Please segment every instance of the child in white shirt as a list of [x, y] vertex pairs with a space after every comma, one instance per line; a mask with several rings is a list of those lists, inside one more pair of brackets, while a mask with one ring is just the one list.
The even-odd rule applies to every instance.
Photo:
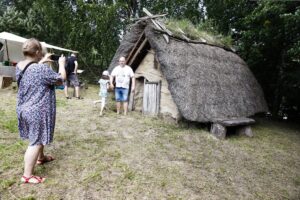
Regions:
[[100, 90], [99, 95], [101, 98], [101, 105], [100, 116], [102, 116], [103, 115], [103, 111], [106, 103], [106, 99], [108, 95], [108, 90], [110, 81], [108, 80], [110, 80], [109, 73], [108, 71], [103, 71], [102, 76], [100, 80], [98, 82], [100, 85]]

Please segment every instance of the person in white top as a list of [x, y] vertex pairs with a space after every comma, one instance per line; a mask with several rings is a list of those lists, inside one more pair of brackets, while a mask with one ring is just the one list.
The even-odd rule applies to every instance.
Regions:
[[115, 78], [116, 87], [115, 85], [115, 98], [116, 100], [117, 114], [120, 114], [121, 103], [123, 103], [124, 111], [124, 115], [127, 115], [128, 107], [128, 96], [130, 84], [130, 80], [131, 82], [131, 92], [133, 93], [135, 89], [135, 80], [133, 71], [131, 67], [125, 64], [127, 62], [126, 61], [125, 57], [120, 57], [119, 61], [119, 65], [114, 68], [111, 74], [110, 79], [110, 83], [112, 90], [114, 87], [113, 82]]
[[103, 111], [106, 103], [106, 100], [108, 96], [109, 82], [110, 84], [109, 72], [105, 70], [104, 72], [103, 70], [102, 76], [100, 80], [98, 82], [100, 85], [100, 90], [99, 95], [101, 98], [101, 107], [100, 114], [98, 115], [102, 116], [103, 115]]

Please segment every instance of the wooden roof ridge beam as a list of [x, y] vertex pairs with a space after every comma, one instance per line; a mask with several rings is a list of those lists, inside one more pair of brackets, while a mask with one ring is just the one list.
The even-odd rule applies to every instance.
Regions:
[[[195, 40], [190, 40], [190, 39], [188, 40], [182, 37], [173, 35], [171, 36], [169, 36], [177, 40], [189, 43], [200, 44], [204, 44], [206, 45], [218, 47], [223, 49], [227, 51], [234, 52], [234, 53], [236, 52], [235, 49], [228, 47], [224, 45], [217, 44], [213, 44], [206, 42]], [[163, 34], [167, 34], [167, 32], [164, 32], [166, 31], [159, 29], [155, 29], [154, 27], [154, 31], [156, 31]]]
[[[166, 31], [169, 35], [172, 35], [172, 32], [166, 28], [166, 27], [163, 23], [158, 21], [154, 19], [152, 20], [155, 21], [155, 22], [161, 29]], [[154, 16], [153, 14], [149, 12], [146, 8], [143, 8], [143, 12], [145, 12], [149, 17]]]
[[[162, 30], [166, 31], [169, 35], [173, 35], [171, 34], [173, 33], [168, 30], [163, 26], [162, 25], [162, 24], [154, 19], [151, 19], [152, 22], [156, 27], [157, 28], [161, 30]], [[147, 14], [146, 15], [150, 16], [150, 17], [154, 15], [152, 14], [145, 8], [143, 8], [143, 12]], [[163, 34], [163, 36], [167, 43], [169, 43], [169, 38], [167, 34]]]
[[129, 20], [133, 21], [144, 20], [150, 19], [153, 19], [166, 16], [168, 14], [159, 14], [157, 15], [148, 16], [137, 18], [132, 18]]

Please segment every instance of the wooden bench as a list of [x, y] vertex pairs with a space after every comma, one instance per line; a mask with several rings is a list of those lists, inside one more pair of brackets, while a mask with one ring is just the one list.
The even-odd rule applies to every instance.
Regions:
[[212, 126], [211, 124], [211, 128], [210, 132], [216, 137], [220, 139], [225, 139], [227, 131], [227, 127], [235, 127], [236, 133], [240, 135], [245, 135], [251, 137], [254, 135], [251, 129], [251, 127], [250, 125], [255, 123], [255, 120], [248, 118], [236, 118], [232, 119], [218, 119], [214, 120]]
[[12, 84], [13, 80], [13, 77], [9, 76], [0, 75], [0, 89], [2, 89], [8, 87]]

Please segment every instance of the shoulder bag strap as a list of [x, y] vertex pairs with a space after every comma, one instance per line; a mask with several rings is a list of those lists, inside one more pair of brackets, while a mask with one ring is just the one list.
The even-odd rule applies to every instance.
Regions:
[[17, 82], [18, 88], [20, 83], [20, 82], [24, 74], [27, 69], [31, 64], [36, 63], [34, 62], [29, 62], [21, 72], [20, 72]]

